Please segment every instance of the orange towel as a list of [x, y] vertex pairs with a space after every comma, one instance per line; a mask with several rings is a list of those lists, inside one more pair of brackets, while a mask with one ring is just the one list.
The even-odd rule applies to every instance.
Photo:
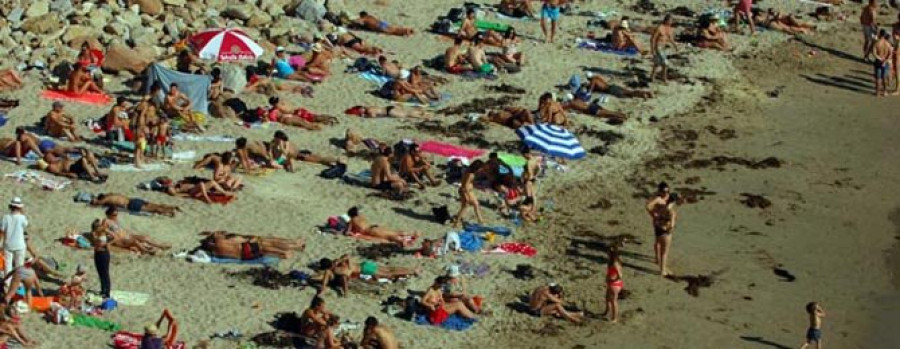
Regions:
[[48, 99], [53, 100], [73, 102], [95, 105], [105, 105], [112, 102], [112, 98], [106, 94], [94, 93], [85, 93], [79, 94], [67, 91], [57, 90], [44, 90], [42, 93], [42, 97]]

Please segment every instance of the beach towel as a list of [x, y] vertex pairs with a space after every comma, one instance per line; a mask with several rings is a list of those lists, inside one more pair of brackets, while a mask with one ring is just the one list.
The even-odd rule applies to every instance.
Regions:
[[451, 99], [451, 95], [448, 93], [442, 93], [440, 99], [436, 101], [430, 101], [427, 105], [423, 103], [417, 99], [411, 96], [410, 100], [405, 102], [391, 101], [392, 105], [393, 104], [401, 105], [411, 107], [423, 107], [431, 109], [440, 107]]
[[510, 236], [513, 232], [511, 229], [503, 226], [490, 226], [472, 223], [464, 223], [464, 230], [467, 231], [477, 233], [492, 233], [506, 237]]
[[[482, 31], [493, 30], [491, 31], [503, 32], [507, 31], [511, 26], [508, 24], [498, 22], [494, 22], [483, 20], [475, 19], [475, 26], [477, 30]], [[462, 21], [454, 23], [454, 29], [458, 30], [462, 23]], [[514, 17], [508, 17], [511, 18], [516, 18]]]
[[345, 182], [352, 185], [356, 185], [360, 186], [369, 187], [371, 186], [372, 175], [370, 170], [364, 170], [358, 173], [347, 173], [342, 177]]
[[225, 258], [211, 257], [209, 262], [219, 264], [230, 264], [253, 265], [272, 265], [276, 264], [281, 261], [279, 258], [271, 256], [264, 256], [259, 258], [250, 260], [245, 260]]
[[491, 250], [485, 253], [500, 254], [515, 254], [522, 255], [528, 257], [533, 257], [537, 254], [537, 250], [529, 244], [525, 243], [519, 243], [509, 242], [507, 243], [502, 243], [498, 245]]
[[177, 161], [186, 161], [193, 160], [196, 156], [196, 151], [190, 150], [192, 151], [188, 151], [176, 152], [171, 154], [171, 159]]
[[481, 238], [481, 234], [477, 234], [473, 232], [469, 231], [458, 232], [459, 242], [459, 247], [464, 250], [470, 252], [475, 252], [480, 251], [483, 247], [483, 239]]
[[379, 89], [385, 84], [392, 80], [390, 77], [370, 72], [363, 72], [357, 75], [363, 79], [371, 82], [375, 84]]
[[43, 90], [41, 96], [46, 99], [58, 101], [74, 102], [93, 105], [105, 105], [112, 102], [112, 98], [106, 94], [96, 93], [83, 93], [79, 94], [73, 92], [57, 90]]
[[[117, 331], [112, 337], [113, 342], [112, 346], [116, 349], [139, 349], [143, 338], [143, 334], [124, 331]], [[176, 343], [170, 346], [166, 347], [166, 349], [186, 349], [186, 344], [182, 341], [177, 341]]]
[[473, 159], [482, 156], [485, 152], [484, 150], [467, 148], [453, 144], [436, 141], [426, 141], [421, 143], [420, 144], [420, 150], [424, 152], [450, 158], [460, 158]]
[[179, 141], [205, 142], [235, 142], [235, 138], [229, 136], [219, 135], [215, 135], [211, 136], [180, 133], [172, 136], [172, 140]]
[[183, 73], [166, 68], [157, 63], [152, 63], [147, 69], [145, 73], [147, 78], [144, 85], [144, 93], [149, 93], [150, 89], [154, 82], [158, 82], [162, 84], [163, 93], [168, 93], [170, 84], [176, 83], [180, 92], [184, 93], [192, 103], [192, 110], [204, 114], [208, 114], [208, 93], [212, 79], [209, 75], [189, 74]]
[[587, 40], [577, 39], [576, 42], [578, 48], [584, 49], [610, 54], [617, 55], [625, 57], [633, 57], [639, 55], [637, 49], [630, 47], [624, 50], [620, 50], [616, 49], [609, 43], [601, 41], [593, 40]]
[[17, 181], [19, 183], [30, 183], [38, 185], [47, 190], [62, 190], [73, 182], [69, 180], [59, 180], [46, 176], [39, 172], [28, 170], [21, 170], [10, 174], [6, 174], [4, 178], [10, 178]]
[[164, 164], [158, 163], [144, 163], [140, 168], [136, 168], [134, 164], [111, 164], [109, 170], [115, 172], [140, 172], [155, 171], [168, 170], [170, 167]]
[[72, 325], [74, 326], [91, 328], [95, 329], [99, 329], [105, 331], [113, 332], [121, 330], [121, 325], [113, 322], [108, 321], [98, 318], [82, 314], [73, 314], [72, 316], [73, 320]]
[[[457, 331], [464, 331], [470, 328], [478, 320], [471, 319], [467, 319], [458, 315], [454, 314], [449, 316], [441, 323], [440, 327], [448, 330]], [[428, 319], [426, 315], [418, 315], [415, 319], [415, 323], [421, 325], [425, 325], [432, 326]]]
[[512, 167], [523, 167], [527, 164], [527, 160], [523, 156], [504, 152], [500, 152], [498, 155], [498, 159], [502, 161], [505, 164]]
[[[22, 163], [29, 164], [33, 164], [37, 162], [40, 158], [37, 154], [32, 151], [29, 150], [22, 158]], [[8, 161], [14, 162], [16, 161], [16, 157], [9, 157], [4, 155], [0, 155], [0, 159], [1, 158]]]
[[150, 299], [150, 295], [145, 293], [137, 292], [126, 291], [116, 290], [112, 290], [111, 293], [111, 298], [115, 299], [120, 305], [133, 306], [142, 306], [146, 304]]
[[[228, 196], [223, 194], [217, 193], [209, 193], [208, 196], [211, 202], [212, 203], [226, 205], [237, 199], [237, 196]], [[202, 200], [199, 196], [194, 198], [198, 200]]]

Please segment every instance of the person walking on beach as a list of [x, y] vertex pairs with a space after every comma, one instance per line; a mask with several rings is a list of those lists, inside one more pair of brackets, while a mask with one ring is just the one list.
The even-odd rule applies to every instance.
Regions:
[[107, 225], [101, 220], [96, 218], [92, 224], [91, 240], [94, 252], [94, 263], [97, 270], [98, 276], [101, 286], [101, 294], [104, 299], [111, 298], [111, 283], [109, 271], [110, 257], [109, 244], [113, 241]]
[[873, 47], [877, 38], [877, 10], [878, 6], [876, 0], [869, 0], [868, 3], [861, 12], [860, 17], [860, 24], [861, 24], [864, 37], [863, 52], [864, 54], [863, 59], [867, 61], [872, 53]]
[[891, 69], [891, 62], [893, 55], [893, 46], [888, 39], [889, 39], [889, 35], [886, 30], [881, 30], [878, 35], [878, 39], [875, 43], [873, 49], [873, 53], [875, 60], [873, 64], [874, 72], [873, 72], [875, 83], [875, 96], [885, 96], [887, 89], [887, 82], [891, 79], [890, 75]]
[[[553, 43], [557, 29], [561, 10], [561, 7], [566, 4], [567, 0], [543, 0], [543, 5], [541, 11], [541, 16], [540, 23], [542, 31], [545, 37], [545, 42]], [[546, 23], [549, 19], [551, 28], [548, 36], [547, 23]]]
[[[20, 197], [14, 197], [9, 204], [10, 213], [4, 215], [0, 221], [0, 236], [3, 240], [3, 254], [5, 263], [5, 271], [4, 275], [9, 275], [11, 271], [24, 265], [27, 248], [25, 237], [25, 231], [28, 225], [28, 220], [24, 212], [24, 205]], [[9, 286], [9, 279], [6, 279], [4, 284]]]
[[822, 345], [821, 342], [822, 334], [821, 330], [822, 320], [826, 315], [822, 307], [816, 302], [811, 302], [806, 305], [806, 310], [809, 316], [809, 327], [806, 334], [806, 340], [800, 349], [804, 349], [814, 344], [816, 349], [821, 349]]
[[661, 69], [661, 74], [663, 83], [667, 83], [668, 63], [667, 56], [665, 50], [665, 46], [669, 45], [677, 52], [678, 49], [674, 37], [673, 20], [671, 16], [667, 14], [660, 25], [655, 29], [651, 37], [651, 52], [653, 56], [653, 60], [650, 77], [652, 80], [656, 78], [657, 67]]
[[670, 194], [670, 189], [667, 183], [661, 182], [658, 186], [657, 194], [649, 200], [646, 209], [651, 218], [654, 230], [655, 238], [654, 249], [656, 262], [659, 266], [661, 276], [666, 276], [670, 273], [667, 269], [667, 261], [668, 251], [671, 244], [671, 234], [674, 229], [676, 218], [676, 214], [674, 210], [674, 205], [678, 195]]
[[751, 35], [755, 35], [756, 31], [752, 12], [753, 0], [739, 0], [734, 10], [734, 30], [737, 31], [740, 25], [741, 20], [746, 20], [749, 24]]

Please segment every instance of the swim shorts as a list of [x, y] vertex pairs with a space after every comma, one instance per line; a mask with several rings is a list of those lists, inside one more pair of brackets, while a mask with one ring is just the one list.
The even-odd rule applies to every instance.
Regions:
[[546, 18], [551, 20], [552, 21], [558, 21], [560, 16], [560, 7], [555, 7], [544, 4], [541, 10], [541, 14], [542, 18]]
[[625, 96], [625, 92], [624, 88], [618, 85], [609, 85], [607, 92], [611, 95], [612, 95], [616, 97], [621, 98]]
[[863, 25], [862, 28], [864, 35], [864, 37], [871, 39], [875, 39], [877, 36], [877, 27], [872, 25]]
[[133, 198], [128, 201], [127, 209], [131, 212], [141, 212], [143, 208], [143, 207], [147, 202], [141, 199], [137, 198]]
[[877, 79], [884, 79], [888, 76], [888, 72], [890, 71], [890, 62], [876, 60], [873, 64], [875, 77]]
[[656, 237], [661, 237], [665, 236], [669, 234], [669, 231], [657, 226], [654, 226], [654, 232]]
[[382, 182], [377, 185], [373, 187], [376, 189], [381, 190], [389, 190], [393, 189], [391, 182], [385, 181]]
[[816, 341], [816, 342], [820, 341], [822, 337], [822, 333], [820, 329], [810, 328], [809, 328], [807, 332], [806, 337], [807, 341]]
[[654, 56], [653, 60], [654, 64], [661, 66], [667, 66], [668, 64], [667, 57], [665, 53], [662, 49], [657, 49], [657, 51], [654, 55]]
[[378, 268], [377, 264], [373, 261], [369, 260], [366, 260], [360, 263], [360, 274], [363, 275], [374, 276], [377, 272]]

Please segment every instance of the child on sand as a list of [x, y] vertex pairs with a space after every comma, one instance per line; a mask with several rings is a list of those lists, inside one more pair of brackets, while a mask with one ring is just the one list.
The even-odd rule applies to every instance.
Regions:
[[809, 316], [809, 327], [806, 336], [806, 342], [802, 345], [800, 349], [804, 349], [811, 345], [815, 344], [815, 349], [821, 349], [821, 339], [822, 335], [821, 328], [822, 320], [825, 316], [825, 313], [822, 307], [816, 302], [811, 302], [806, 305], [806, 310]]

